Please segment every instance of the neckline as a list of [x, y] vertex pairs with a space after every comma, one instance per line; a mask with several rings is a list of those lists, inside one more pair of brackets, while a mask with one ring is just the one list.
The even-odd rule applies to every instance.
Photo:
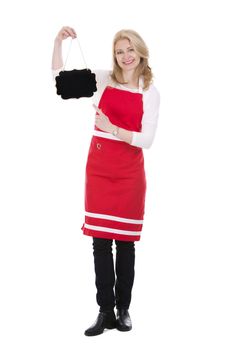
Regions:
[[127, 91], [132, 92], [143, 94], [143, 87], [144, 83], [142, 75], [139, 79], [139, 87], [137, 88], [130, 88], [123, 85], [125, 84], [116, 83], [118, 84], [114, 83], [114, 87], [119, 88], [119, 89]]
[[138, 91], [139, 90], [139, 86], [138, 88], [132, 88], [128, 87], [123, 84], [118, 83], [117, 86], [119, 86], [123, 89], [131, 91]]

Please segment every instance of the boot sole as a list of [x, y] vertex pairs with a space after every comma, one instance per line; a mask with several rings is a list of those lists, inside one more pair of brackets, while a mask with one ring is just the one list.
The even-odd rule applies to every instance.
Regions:
[[118, 330], [122, 332], [126, 332], [132, 330], [132, 327], [128, 328], [126, 328], [118, 325], [116, 326], [117, 330]]
[[84, 335], [89, 336], [94, 336], [102, 334], [104, 331], [104, 329], [111, 329], [115, 329], [116, 328], [116, 324], [115, 323], [113, 324], [107, 324], [103, 330], [102, 330], [98, 332], [93, 333], [89, 333], [85, 331], [84, 334]]
[[87, 336], [96, 336], [101, 334], [105, 331], [103, 330], [104, 331], [93, 333], [86, 333], [85, 331], [84, 335]]

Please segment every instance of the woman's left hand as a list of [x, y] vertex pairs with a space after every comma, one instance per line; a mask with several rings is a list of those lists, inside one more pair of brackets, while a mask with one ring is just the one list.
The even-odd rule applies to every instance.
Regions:
[[95, 124], [100, 130], [111, 133], [114, 129], [114, 125], [110, 122], [109, 118], [95, 105], [93, 103], [93, 107], [94, 107], [96, 111]]

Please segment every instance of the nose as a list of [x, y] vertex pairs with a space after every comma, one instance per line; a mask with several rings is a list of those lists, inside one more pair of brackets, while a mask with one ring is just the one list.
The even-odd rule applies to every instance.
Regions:
[[126, 52], [125, 54], [124, 52], [124, 60], [128, 60], [129, 56], [130, 58], [130, 53]]

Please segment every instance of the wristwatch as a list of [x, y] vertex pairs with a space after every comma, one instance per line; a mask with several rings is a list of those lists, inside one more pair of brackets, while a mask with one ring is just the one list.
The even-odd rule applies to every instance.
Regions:
[[112, 134], [115, 136], [117, 136], [119, 131], [119, 127], [117, 127], [113, 130]]

